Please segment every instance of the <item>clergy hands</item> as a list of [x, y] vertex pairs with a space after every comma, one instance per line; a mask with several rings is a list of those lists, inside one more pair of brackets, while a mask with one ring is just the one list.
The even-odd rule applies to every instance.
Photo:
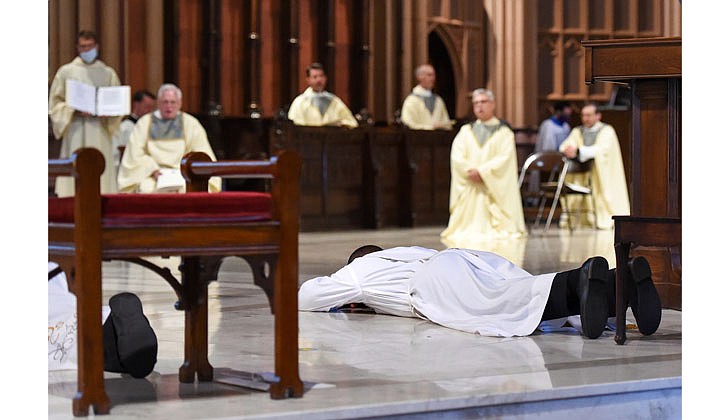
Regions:
[[151, 175], [152, 178], [156, 181], [161, 174], [160, 170], [156, 169], [158, 170], [153, 171]]
[[564, 149], [563, 153], [567, 158], [572, 159], [576, 157], [578, 149], [575, 146], [571, 145], [567, 145]]
[[474, 183], [480, 184], [484, 183], [477, 169], [473, 168], [467, 170], [466, 175], [469, 180]]

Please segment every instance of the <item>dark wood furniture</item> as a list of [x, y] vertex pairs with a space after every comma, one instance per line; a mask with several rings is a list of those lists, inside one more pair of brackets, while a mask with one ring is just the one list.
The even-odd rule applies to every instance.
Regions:
[[[615, 250], [617, 266], [616, 297], [616, 316], [617, 328], [615, 340], [618, 344], [623, 344], [626, 340], [626, 317], [627, 303], [624, 297], [628, 292], [636, 287], [628, 273], [627, 263], [633, 246], [662, 247], [677, 251], [672, 253], [674, 257], [669, 260], [671, 272], [681, 273], [680, 249], [681, 245], [681, 220], [676, 218], [655, 218], [628, 216], [614, 216], [615, 228]], [[653, 276], [658, 290], [665, 286], [666, 281], [660, 282], [659, 279], [666, 276]], [[657, 271], [653, 270], [653, 274], [664, 274], [663, 270]], [[662, 301], [664, 307], [666, 302]]]
[[271, 155], [284, 150], [293, 150], [301, 156], [303, 163], [300, 187], [301, 201], [301, 227], [304, 231], [334, 229], [356, 229], [364, 226], [365, 190], [364, 185], [365, 179], [366, 131], [362, 128], [318, 127], [298, 126], [285, 122], [276, 128], [277, 132], [271, 145]]
[[583, 42], [586, 56], [586, 83], [611, 82], [627, 84], [630, 88], [632, 109], [631, 118], [632, 137], [630, 155], [630, 165], [625, 167], [631, 181], [629, 185], [632, 215], [656, 217], [680, 217], [681, 211], [681, 38], [642, 38]]
[[369, 228], [378, 228], [406, 226], [410, 224], [411, 216], [409, 212], [411, 206], [405, 204], [406, 188], [403, 181], [407, 176], [408, 164], [402, 138], [402, 129], [395, 127], [376, 127], [369, 130], [368, 135], [368, 150], [365, 180], [366, 184], [366, 201], [368, 209], [365, 216], [365, 226]]
[[387, 226], [407, 226], [446, 225], [449, 217], [450, 149], [455, 132], [442, 130], [411, 130], [399, 127], [365, 127], [353, 128], [296, 126], [288, 122], [282, 122], [271, 131], [271, 154], [287, 149], [297, 151], [303, 158], [301, 182], [301, 230], [349, 229], [376, 228]]
[[[270, 385], [271, 398], [302, 397], [303, 390], [298, 367], [298, 315], [297, 311], [299, 200], [298, 188], [301, 160], [295, 153], [285, 152], [269, 160], [213, 162], [203, 153], [188, 154], [182, 162], [182, 170], [187, 182], [187, 194], [174, 195], [100, 194], [99, 178], [104, 168], [104, 157], [96, 149], [79, 149], [69, 159], [49, 160], [49, 176], [73, 176], [75, 180], [75, 198], [49, 198], [48, 260], [57, 262], [67, 274], [70, 289], [77, 297], [78, 375], [77, 392], [73, 399], [73, 413], [77, 416], [88, 415], [90, 405], [98, 415], [110, 412], [110, 402], [104, 388], [101, 314], [102, 298], [102, 261], [116, 259], [137, 263], [155, 271], [172, 286], [178, 297], [177, 308], [185, 311], [184, 361], [179, 370], [180, 382], [209, 381], [213, 380], [213, 369], [208, 360], [208, 320], [207, 285], [216, 278], [222, 259], [227, 256], [241, 256], [251, 265], [255, 283], [265, 290], [275, 317], [275, 374], [278, 380]], [[207, 194], [207, 181], [210, 176], [257, 176], [271, 179], [271, 193], [229, 193]], [[166, 269], [161, 269], [143, 258], [150, 256], [181, 256], [180, 282]], [[235, 204], [252, 202], [254, 197], [258, 206], [244, 211], [223, 207], [225, 200], [233, 200]], [[197, 209], [188, 208], [182, 215], [176, 212], [181, 199], [194, 203], [199, 196]], [[159, 213], [165, 202], [172, 210], [167, 216]]]
[[404, 181], [405, 197], [404, 204], [410, 206], [405, 209], [408, 216], [405, 221], [405, 226], [447, 225], [449, 216], [450, 168], [450, 155], [452, 142], [457, 132], [438, 130], [412, 130], [403, 128], [404, 151], [407, 163]]
[[[681, 309], [681, 272], [679, 252], [675, 256], [673, 248], [665, 248], [662, 252], [648, 249], [646, 253], [637, 246], [671, 247], [680, 242], [681, 194], [681, 38], [643, 38], [614, 40], [586, 41], [582, 43], [585, 49], [586, 83], [603, 82], [623, 83], [630, 87], [632, 111], [630, 159], [626, 167], [631, 203], [631, 217], [615, 217], [615, 249], [618, 255], [617, 266], [617, 291], [629, 286], [625, 282], [626, 244], [635, 245], [631, 250], [631, 256], [644, 254], [652, 266], [666, 266], [665, 261], [670, 261], [668, 271], [653, 270], [653, 276], [663, 307]], [[624, 344], [624, 297], [618, 296], [618, 328], [623, 332], [614, 337], [619, 344]]]

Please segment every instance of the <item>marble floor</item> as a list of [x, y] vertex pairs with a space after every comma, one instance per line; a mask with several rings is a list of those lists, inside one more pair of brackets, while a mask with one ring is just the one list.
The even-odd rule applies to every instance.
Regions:
[[[630, 329], [626, 346], [617, 346], [610, 330], [597, 340], [587, 340], [572, 331], [508, 338], [484, 337], [452, 330], [421, 320], [380, 315], [333, 313], [299, 313], [299, 347], [300, 375], [307, 389], [302, 399], [271, 400], [266, 392], [234, 385], [248, 378], [247, 374], [273, 371], [273, 320], [263, 291], [252, 284], [252, 274], [241, 259], [226, 259], [217, 280], [209, 287], [210, 361], [216, 369], [214, 383], [179, 384], [176, 374], [183, 357], [183, 314], [172, 307], [176, 299], [170, 287], [153, 273], [125, 262], [104, 263], [104, 300], [121, 291], [131, 291], [139, 295], [159, 341], [158, 361], [153, 373], [143, 380], [106, 372], [106, 386], [113, 405], [108, 419], [157, 418], [161, 419], [314, 418], [514, 418], [616, 418], [669, 418], [680, 418], [682, 387], [682, 312], [665, 310], [659, 331], [647, 338]], [[614, 267], [613, 233], [587, 230], [571, 233], [554, 228], [547, 233], [534, 233], [527, 238], [488, 244], [479, 248], [498, 252], [534, 274], [577, 268], [588, 256], [603, 255]], [[440, 227], [425, 228], [300, 234], [300, 281], [337, 271], [355, 247], [367, 243], [383, 246], [417, 245], [444, 250], [439, 240]], [[71, 399], [75, 391], [75, 370], [48, 372], [48, 414], [51, 419], [71, 418]], [[154, 260], [176, 272], [179, 259]], [[634, 322], [630, 311], [627, 322]]]

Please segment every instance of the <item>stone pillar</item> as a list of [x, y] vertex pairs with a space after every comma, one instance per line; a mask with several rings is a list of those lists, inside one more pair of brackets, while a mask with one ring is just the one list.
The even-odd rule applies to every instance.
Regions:
[[496, 114], [499, 118], [506, 119], [513, 127], [538, 126], [537, 99], [537, 21], [535, 0], [484, 0], [485, 8], [490, 28], [487, 47], [488, 55], [488, 78], [486, 87], [492, 90], [496, 97]]

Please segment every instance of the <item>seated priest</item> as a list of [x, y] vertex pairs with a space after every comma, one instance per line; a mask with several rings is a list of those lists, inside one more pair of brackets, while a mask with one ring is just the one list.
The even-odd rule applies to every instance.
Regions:
[[306, 81], [308, 88], [294, 99], [289, 108], [288, 117], [295, 125], [308, 126], [340, 126], [352, 128], [358, 126], [358, 122], [344, 102], [336, 95], [325, 90], [327, 79], [323, 66], [319, 63], [313, 63], [306, 68]]
[[568, 174], [565, 181], [586, 186], [590, 177], [596, 216], [596, 221], [592, 214], [592, 201], [585, 196], [570, 196], [566, 198], [569, 210], [586, 210], [586, 217], [581, 218], [576, 214], [562, 214], [560, 225], [564, 227], [570, 225], [567, 217], [572, 218], [571, 224], [575, 225], [577, 221], [584, 227], [609, 230], [613, 228], [612, 215], [630, 215], [630, 204], [620, 145], [615, 129], [611, 125], [601, 122], [602, 115], [597, 105], [592, 102], [581, 108], [582, 125], [572, 129], [569, 135], [560, 146], [559, 150], [570, 159], [577, 160], [582, 163], [593, 159], [592, 173], [582, 173]]
[[[159, 89], [157, 99], [158, 109], [140, 118], [135, 125], [122, 158], [118, 175], [119, 192], [137, 193], [185, 192], [185, 184], [180, 172], [180, 163], [183, 156], [189, 152], [205, 152], [214, 162], [216, 158], [208, 140], [205, 129], [195, 117], [182, 111], [182, 91], [173, 84], [163, 84]], [[221, 178], [212, 176], [209, 183], [209, 191], [216, 192], [221, 191]]]
[[453, 121], [450, 118], [444, 101], [440, 96], [433, 92], [436, 77], [434, 67], [428, 64], [418, 66], [415, 72], [415, 77], [419, 84], [413, 88], [411, 93], [404, 100], [401, 111], [401, 120], [403, 124], [412, 129], [425, 130], [432, 130], [437, 129], [452, 130]]
[[[615, 269], [610, 270], [606, 259], [598, 256], [588, 259], [580, 268], [558, 273], [532, 275], [504, 258], [489, 252], [456, 248], [437, 251], [420, 247], [400, 247], [385, 249], [372, 245], [366, 245], [355, 250], [346, 266], [331, 275], [311, 279], [301, 285], [298, 295], [299, 311], [329, 311], [357, 304], [364, 304], [378, 313], [426, 319], [443, 326], [480, 335], [506, 337], [531, 335], [544, 321], [553, 326], [555, 321], [578, 315], [580, 319], [582, 334], [591, 339], [601, 336], [607, 324], [608, 317], [615, 315]], [[642, 256], [629, 261], [629, 273], [637, 287], [627, 287], [626, 297], [641, 333], [647, 335], [655, 333], [661, 320], [661, 303], [652, 279], [650, 266]]]

